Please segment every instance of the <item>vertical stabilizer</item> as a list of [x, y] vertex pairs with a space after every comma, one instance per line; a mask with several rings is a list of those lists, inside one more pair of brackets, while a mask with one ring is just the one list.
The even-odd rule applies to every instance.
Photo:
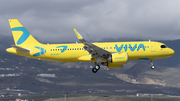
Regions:
[[12, 33], [14, 40], [15, 45], [18, 46], [24, 46], [28, 44], [34, 44], [38, 45], [42, 43], [40, 43], [29, 33], [17, 19], [9, 19], [9, 22]]

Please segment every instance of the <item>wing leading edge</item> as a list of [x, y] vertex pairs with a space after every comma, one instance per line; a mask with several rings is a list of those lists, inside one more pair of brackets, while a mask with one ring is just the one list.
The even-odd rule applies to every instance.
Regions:
[[84, 46], [83, 48], [89, 52], [90, 55], [91, 53], [92, 57], [90, 58], [101, 57], [106, 59], [109, 58], [109, 57], [111, 54], [112, 53], [99, 47], [87, 41], [80, 35], [76, 29], [74, 29], [74, 31], [76, 35], [80, 42], [81, 42], [85, 45]]

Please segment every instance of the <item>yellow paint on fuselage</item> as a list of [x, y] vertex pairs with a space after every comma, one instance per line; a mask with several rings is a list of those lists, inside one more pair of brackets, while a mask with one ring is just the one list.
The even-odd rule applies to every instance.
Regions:
[[[11, 48], [7, 49], [8, 52], [19, 55], [34, 58], [45, 60], [53, 61], [68, 62], [81, 62], [77, 59], [82, 56], [88, 55], [88, 52], [82, 48], [85, 46], [81, 43], [76, 44], [76, 43], [74, 44], [49, 44], [47, 45], [43, 44], [37, 47], [41, 47], [45, 49], [46, 51], [47, 52], [39, 56], [33, 56], [33, 54], [34, 54], [41, 51], [40, 50], [33, 47], [38, 45], [27, 45], [27, 48], [31, 49], [31, 50], [30, 54], [19, 52], [14, 49], [16, 48]], [[173, 55], [174, 53], [174, 51], [172, 49], [168, 48], [161, 48], [161, 45], [165, 45], [163, 43], [157, 42], [142, 41], [138, 42], [116, 42], [96, 43], [92, 43], [95, 45], [111, 52], [118, 52], [115, 47], [115, 44], [117, 44], [119, 48], [123, 43], [123, 45], [128, 44], [126, 45], [131, 44], [133, 47], [136, 43], [138, 47], [139, 44], [144, 44], [145, 48], [145, 52], [141, 47], [139, 51], [137, 51], [137, 47], [134, 51], [132, 51], [129, 49], [129, 45], [127, 50], [126, 52], [124, 48], [119, 52], [123, 52], [128, 53], [128, 60], [132, 60], [147, 59], [151, 59], [151, 60], [155, 59], [159, 59], [169, 57]], [[61, 51], [64, 48], [55, 48], [58, 46], [67, 46], [67, 48], [62, 54]], [[85, 61], [88, 62], [92, 62], [96, 61], [95, 59], [90, 61]]]

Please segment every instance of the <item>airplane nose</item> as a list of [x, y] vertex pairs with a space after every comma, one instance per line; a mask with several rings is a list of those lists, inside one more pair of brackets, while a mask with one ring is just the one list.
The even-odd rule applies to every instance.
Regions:
[[175, 53], [176, 52], [172, 49], [170, 49], [169, 53], [172, 57]]

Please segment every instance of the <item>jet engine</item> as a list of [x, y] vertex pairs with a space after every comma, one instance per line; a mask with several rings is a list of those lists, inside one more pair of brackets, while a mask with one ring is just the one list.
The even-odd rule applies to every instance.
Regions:
[[128, 54], [126, 53], [114, 53], [108, 58], [108, 62], [110, 62], [114, 64], [126, 64], [128, 60]]

